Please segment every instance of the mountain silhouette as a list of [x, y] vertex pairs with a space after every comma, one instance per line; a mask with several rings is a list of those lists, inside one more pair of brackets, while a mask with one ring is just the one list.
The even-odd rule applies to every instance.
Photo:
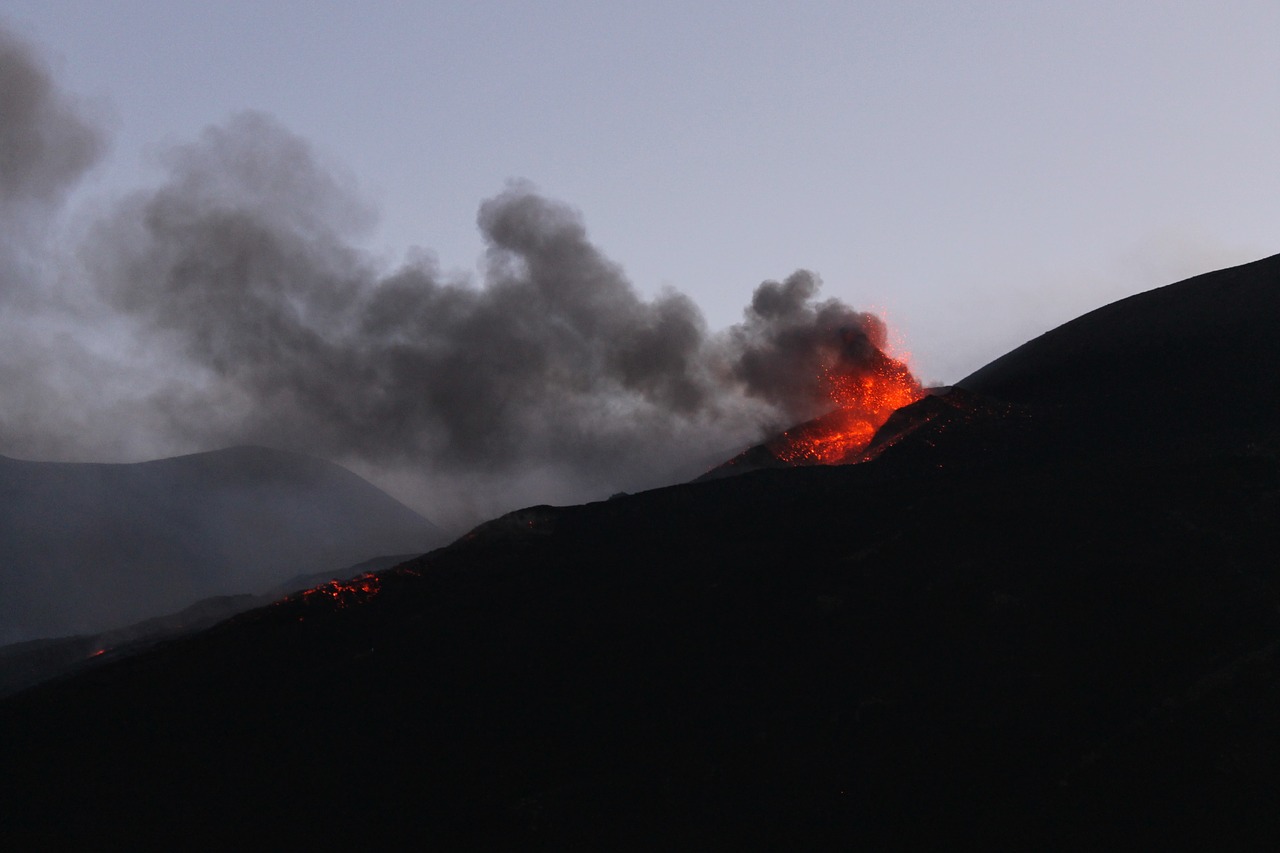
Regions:
[[1280, 255], [1252, 263], [1200, 276], [1109, 304], [1052, 330], [996, 360], [957, 383], [960, 388], [1013, 403], [1037, 407], [1048, 422], [1041, 430], [1042, 438], [1066, 445], [1063, 450], [1093, 455], [1115, 450], [1159, 460], [1173, 454], [1200, 455], [1273, 435], [1280, 420], [1280, 385], [1271, 374], [1280, 360], [1280, 338], [1270, 326], [1280, 315]]
[[0, 615], [0, 643], [103, 631], [175, 611], [209, 596], [264, 592], [296, 575], [338, 570], [377, 555], [425, 552], [447, 540], [441, 530], [368, 483], [337, 465], [297, 454], [258, 447], [235, 448], [134, 464], [97, 464], [30, 462], [0, 457]]
[[26, 847], [432, 845], [450, 849], [994, 849], [1273, 849], [1279, 841], [1280, 595], [1280, 464], [1271, 324], [1280, 280], [1280, 255], [1127, 299], [1047, 333], [939, 394], [894, 413], [859, 465], [760, 470], [572, 507], [531, 507], [484, 524], [451, 545], [355, 583], [297, 595], [187, 637], [0, 701], [5, 769], [0, 787], [0, 834]]

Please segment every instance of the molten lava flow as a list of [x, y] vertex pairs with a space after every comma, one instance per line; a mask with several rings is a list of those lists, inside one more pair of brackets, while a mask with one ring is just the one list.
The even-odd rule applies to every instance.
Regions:
[[831, 400], [838, 408], [829, 414], [788, 431], [769, 448], [781, 461], [794, 465], [819, 464], [838, 464], [856, 461], [892, 412], [923, 397], [920, 384], [902, 361], [881, 354], [872, 368], [855, 372], [840, 372], [834, 368], [824, 368], [823, 382]]
[[376, 595], [380, 588], [380, 579], [372, 573], [366, 573], [346, 581], [333, 580], [302, 593], [302, 601], [322, 600], [326, 598], [331, 599], [336, 607], [343, 608], [351, 604], [361, 603]]

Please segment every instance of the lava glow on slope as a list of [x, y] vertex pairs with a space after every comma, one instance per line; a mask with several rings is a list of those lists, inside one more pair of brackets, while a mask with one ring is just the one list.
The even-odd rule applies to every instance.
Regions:
[[769, 450], [780, 460], [790, 465], [840, 464], [858, 461], [877, 431], [894, 411], [918, 400], [924, 395], [921, 386], [904, 362], [881, 353], [874, 366], [867, 370], [843, 373], [829, 367], [824, 369], [823, 382], [836, 409], [827, 415], [787, 431], [769, 444]]
[[333, 580], [304, 592], [300, 595], [303, 601], [328, 600], [338, 608], [344, 608], [352, 604], [363, 603], [377, 594], [380, 589], [381, 579], [372, 573], [365, 573], [359, 576], [345, 581]]

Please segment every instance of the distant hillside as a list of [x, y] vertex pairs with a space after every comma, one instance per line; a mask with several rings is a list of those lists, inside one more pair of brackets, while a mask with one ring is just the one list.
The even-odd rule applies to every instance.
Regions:
[[99, 633], [40, 639], [0, 646], [0, 697], [52, 678], [137, 653], [158, 644], [205, 629], [244, 611], [268, 605], [287, 597], [334, 580], [345, 580], [367, 573], [387, 570], [418, 555], [414, 554], [377, 557], [337, 571], [295, 577], [259, 595], [246, 593], [223, 595], [202, 599], [178, 612], [152, 617], [140, 622]]
[[357, 476], [335, 464], [292, 453], [256, 447], [241, 447], [135, 464], [97, 464], [29, 462], [0, 457], [0, 617], [0, 644], [36, 638], [97, 632], [178, 610], [200, 599], [225, 594], [260, 593], [298, 575], [337, 570], [378, 555], [426, 552], [447, 539], [437, 527]]

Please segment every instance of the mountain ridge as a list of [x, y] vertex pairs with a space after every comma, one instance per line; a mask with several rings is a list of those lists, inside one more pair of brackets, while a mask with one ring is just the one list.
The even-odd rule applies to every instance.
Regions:
[[7, 642], [77, 633], [94, 633], [173, 611], [210, 595], [260, 592], [297, 574], [339, 569], [379, 554], [422, 552], [447, 541], [442, 531], [361, 478], [335, 464], [290, 452], [250, 446], [235, 447], [138, 463], [37, 462], [7, 458], [0, 463], [0, 581], [10, 593], [0, 602], [0, 638]]

